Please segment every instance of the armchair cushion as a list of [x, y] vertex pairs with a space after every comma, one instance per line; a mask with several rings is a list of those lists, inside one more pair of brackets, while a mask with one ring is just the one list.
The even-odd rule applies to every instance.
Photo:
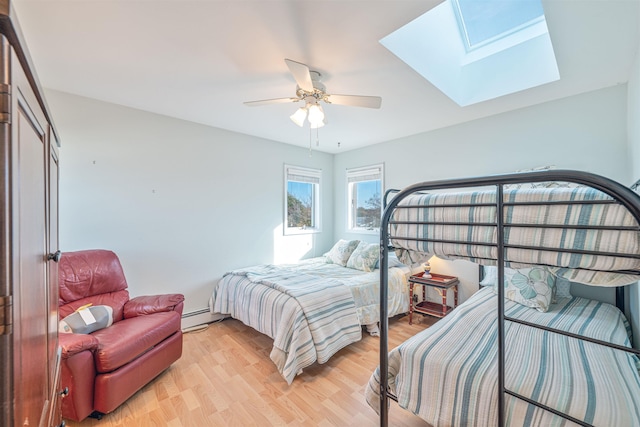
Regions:
[[59, 265], [59, 306], [67, 303], [91, 296], [124, 290], [128, 287], [121, 264], [115, 253], [107, 250], [84, 250], [86, 251], [68, 252], [63, 253]]
[[169, 311], [147, 316], [139, 316], [120, 321], [107, 328], [97, 331], [92, 334], [99, 342], [98, 348], [95, 353], [95, 365], [98, 373], [104, 373], [113, 371], [137, 358], [168, 337], [180, 330], [181, 317], [177, 312]]
[[162, 312], [172, 311], [184, 301], [184, 296], [181, 294], [164, 294], [166, 295], [146, 296], [141, 296], [133, 298], [124, 305], [124, 318], [126, 319], [139, 316]]
[[74, 355], [83, 351], [92, 351], [98, 348], [99, 342], [93, 335], [87, 334], [59, 334], [59, 342], [62, 352], [62, 360], [67, 359]]
[[98, 305], [108, 305], [112, 307], [114, 323], [123, 319], [123, 306], [129, 299], [128, 287], [120, 261], [114, 252], [106, 250], [85, 250], [73, 252], [64, 252], [61, 257], [58, 268], [59, 282], [59, 304], [61, 317], [66, 317], [82, 306], [87, 304]]
[[101, 305], [109, 305], [113, 310], [113, 323], [118, 322], [124, 318], [124, 306], [127, 301], [129, 301], [129, 292], [126, 290], [119, 290], [119, 291], [89, 296], [60, 306], [59, 311], [60, 317], [63, 318], [71, 314], [83, 306], [90, 304], [94, 306]]

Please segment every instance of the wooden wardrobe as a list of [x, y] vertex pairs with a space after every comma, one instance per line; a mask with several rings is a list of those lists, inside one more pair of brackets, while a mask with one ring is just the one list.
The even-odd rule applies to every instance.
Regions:
[[46, 427], [63, 425], [59, 400], [64, 394], [63, 385], [59, 384], [60, 370], [60, 353], [58, 343], [58, 311], [57, 262], [59, 258], [58, 245], [58, 140], [54, 126], [9, 0], [0, 0], [0, 161], [2, 168], [0, 183], [0, 361], [0, 426], [35, 426]]

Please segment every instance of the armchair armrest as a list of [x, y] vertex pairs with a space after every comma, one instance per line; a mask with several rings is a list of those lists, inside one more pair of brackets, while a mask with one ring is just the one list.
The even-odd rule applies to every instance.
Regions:
[[62, 350], [62, 359], [67, 359], [72, 356], [83, 351], [94, 351], [98, 346], [99, 342], [95, 337], [89, 334], [61, 333], [59, 335], [59, 344]]
[[161, 312], [176, 311], [182, 312], [184, 297], [182, 294], [163, 294], [165, 295], [145, 296], [136, 297], [128, 301], [124, 306], [124, 319]]

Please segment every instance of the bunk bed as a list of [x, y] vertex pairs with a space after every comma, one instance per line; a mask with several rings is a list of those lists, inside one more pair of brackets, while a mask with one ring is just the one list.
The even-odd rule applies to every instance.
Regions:
[[[365, 391], [367, 403], [380, 413], [380, 426], [387, 426], [390, 399], [436, 426], [537, 426], [541, 425], [624, 426], [640, 425], [640, 398], [639, 351], [631, 347], [630, 326], [624, 316], [624, 286], [640, 280], [640, 197], [628, 188], [606, 178], [586, 172], [551, 170], [474, 178], [436, 181], [417, 184], [400, 191], [388, 204], [383, 215], [380, 240], [380, 299], [385, 301], [387, 279], [384, 266], [392, 248], [404, 262], [418, 262], [434, 255], [448, 259], [465, 259], [495, 269], [494, 283], [479, 291], [443, 319], [389, 353], [387, 307], [380, 305], [380, 362]], [[560, 279], [588, 285], [616, 288], [616, 306], [580, 298], [560, 298], [555, 282]]]
[[[374, 263], [378, 257], [377, 245], [349, 241], [365, 249], [359, 253], [367, 253], [366, 246], [371, 246], [375, 259], [369, 257], [367, 262], [358, 256], [357, 248], [338, 259], [328, 262], [327, 256], [311, 258], [293, 264], [271, 265], [260, 265], [234, 270], [224, 275], [216, 284], [209, 302], [210, 312], [223, 314], [239, 320], [274, 340], [270, 358], [289, 385], [303, 369], [315, 363], [324, 363], [339, 350], [361, 339], [363, 325], [371, 335], [378, 335], [380, 275]], [[388, 316], [407, 312], [409, 303], [407, 278], [415, 271], [395, 259], [386, 263], [388, 282]], [[350, 242], [341, 240], [334, 247]], [[350, 263], [355, 257], [361, 261]]]

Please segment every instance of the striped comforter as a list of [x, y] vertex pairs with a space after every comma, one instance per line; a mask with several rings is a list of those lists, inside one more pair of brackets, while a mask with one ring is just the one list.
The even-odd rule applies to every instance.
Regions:
[[[276, 365], [278, 370], [289, 384], [302, 369], [316, 362], [324, 363], [334, 354], [346, 345], [361, 340], [361, 324], [369, 324], [377, 322], [379, 315], [379, 271], [367, 273], [330, 264], [323, 260], [313, 259], [294, 265], [263, 265], [237, 270], [227, 274], [217, 283], [212, 296], [211, 310], [216, 313], [228, 314], [273, 339], [274, 343], [270, 357]], [[396, 314], [408, 311], [408, 295], [405, 276], [410, 272], [395, 267], [390, 273], [390, 313]]]
[[[413, 412], [434, 426], [497, 426], [497, 337], [496, 324], [497, 298], [490, 288], [484, 288], [442, 320], [390, 352], [389, 359], [389, 385], [400, 406]], [[509, 389], [596, 426], [640, 426], [640, 378], [637, 367], [637, 358], [630, 354], [506, 321], [506, 364], [505, 386]], [[629, 346], [628, 324], [619, 311], [611, 305], [581, 298], [563, 299], [545, 313], [505, 300], [505, 315], [619, 344]], [[509, 426], [564, 426], [573, 424], [506, 394], [506, 421]], [[379, 368], [371, 378], [366, 391], [367, 402], [375, 409], [379, 409]]]
[[[631, 270], [640, 271], [640, 259], [626, 256], [640, 254], [640, 234], [637, 222], [623, 205], [605, 203], [612, 198], [597, 190], [585, 187], [564, 188], [509, 189], [504, 192], [504, 227], [505, 258], [509, 267], [515, 268], [548, 265], [555, 274], [574, 282], [595, 283], [599, 286], [617, 286], [629, 284], [638, 280], [637, 275], [622, 274], [618, 271]], [[394, 210], [390, 230], [391, 242], [401, 260], [407, 265], [435, 255], [444, 258], [459, 258], [486, 265], [494, 265], [497, 258], [496, 191], [467, 191], [450, 193], [416, 194], [404, 198]], [[595, 227], [589, 230], [560, 226], [568, 224]], [[617, 253], [617, 256], [591, 255], [590, 251]], [[635, 229], [602, 229], [601, 226], [614, 226], [635, 227]], [[522, 249], [518, 246], [538, 246], [547, 250]], [[582, 253], [561, 252], [553, 248], [577, 250]], [[557, 203], [563, 201], [579, 202], [578, 204]]]

